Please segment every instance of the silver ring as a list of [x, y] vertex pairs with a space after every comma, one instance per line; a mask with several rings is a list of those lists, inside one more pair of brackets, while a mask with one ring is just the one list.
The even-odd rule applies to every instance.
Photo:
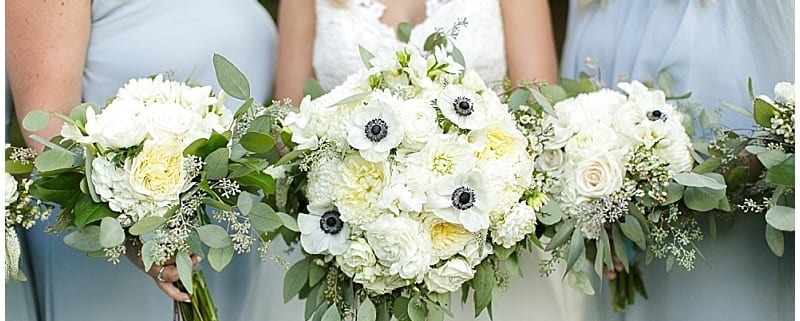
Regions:
[[165, 268], [165, 266], [161, 266], [158, 271], [156, 277], [156, 279], [160, 282], [167, 282], [164, 278], [163, 280], [162, 274]]

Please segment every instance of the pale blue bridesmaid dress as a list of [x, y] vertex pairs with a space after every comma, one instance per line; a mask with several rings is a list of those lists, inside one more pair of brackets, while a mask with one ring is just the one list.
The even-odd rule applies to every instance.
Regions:
[[[83, 100], [101, 105], [131, 78], [144, 77], [158, 73], [171, 72], [175, 80], [211, 85], [218, 89], [212, 63], [214, 52], [223, 55], [239, 67], [250, 80], [252, 95], [258, 102], [264, 102], [271, 97], [278, 30], [268, 14], [255, 0], [99, 0], [92, 3], [92, 27], [83, 80]], [[62, 235], [49, 235], [42, 231], [46, 224], [39, 224], [26, 234], [30, 251], [32, 271], [27, 274], [35, 286], [39, 320], [77, 321], [92, 320], [172, 320], [172, 300], [157, 288], [151, 277], [145, 274], [124, 258], [115, 266], [102, 259], [87, 258], [83, 253], [63, 245]], [[255, 320], [267, 315], [269, 306], [262, 303], [276, 296], [269, 287], [281, 288], [282, 282], [281, 268], [272, 263], [262, 263], [256, 251], [238, 257], [221, 273], [213, 272], [205, 261], [202, 265], [222, 320]], [[238, 103], [231, 101], [227, 107], [237, 109]], [[11, 310], [17, 307], [6, 305], [8, 317]]]
[[[692, 92], [691, 100], [713, 110], [721, 107], [721, 98], [745, 107], [750, 107], [746, 80], [751, 76], [756, 94], [773, 95], [773, 86], [780, 81], [794, 82], [794, 0], [759, 1], [737, 0], [609, 0], [604, 4], [571, 0], [567, 36], [561, 64], [562, 77], [575, 78], [583, 71], [592, 74], [593, 70], [586, 65], [586, 58], [591, 58], [599, 69], [601, 81], [608, 87], [614, 87], [618, 79], [656, 80], [659, 71], [664, 69], [673, 77], [677, 93]], [[773, 256], [764, 239], [765, 222], [763, 215], [738, 216], [733, 227], [720, 225], [717, 239], [708, 236], [698, 245], [708, 260], [708, 265], [698, 260], [695, 271], [687, 272], [677, 267], [667, 274], [663, 262], [658, 261], [643, 269], [644, 279], [650, 295], [649, 300], [639, 300], [623, 314], [626, 320], [682, 320], [769, 321], [794, 319], [794, 234], [787, 234], [784, 258]], [[721, 123], [729, 128], [749, 129], [753, 121], [745, 116], [722, 108]]]

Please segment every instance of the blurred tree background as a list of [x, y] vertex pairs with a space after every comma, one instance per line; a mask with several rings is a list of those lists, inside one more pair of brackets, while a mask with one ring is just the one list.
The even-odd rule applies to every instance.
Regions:
[[[568, 7], [568, 0], [548, 0], [551, 12], [551, 17], [558, 55], [559, 58], [560, 56], [566, 32], [566, 27]], [[258, 0], [277, 21], [277, 8], [280, 0]], [[292, 0], [285, 0], [290, 1]]]

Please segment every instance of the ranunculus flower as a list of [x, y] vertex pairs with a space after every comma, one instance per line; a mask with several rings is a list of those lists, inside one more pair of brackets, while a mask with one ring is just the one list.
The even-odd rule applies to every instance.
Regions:
[[420, 223], [406, 216], [400, 216], [384, 215], [374, 222], [366, 226], [365, 236], [376, 257], [381, 264], [388, 267], [390, 274], [396, 274], [405, 279], [420, 280], [424, 275], [437, 260], [433, 253], [429, 236]]
[[141, 144], [148, 134], [145, 124], [145, 120], [141, 113], [144, 107], [141, 102], [130, 100], [121, 100], [117, 99], [104, 109], [101, 114], [96, 115], [93, 108], [87, 108], [86, 113], [87, 122], [85, 126], [86, 132], [92, 142], [96, 142], [102, 147], [115, 149], [132, 147]]
[[449, 261], [442, 266], [438, 268], [433, 269], [426, 274], [425, 279], [425, 283], [431, 292], [446, 293], [458, 290], [464, 282], [471, 280], [474, 276], [474, 271], [464, 259], [456, 258]]

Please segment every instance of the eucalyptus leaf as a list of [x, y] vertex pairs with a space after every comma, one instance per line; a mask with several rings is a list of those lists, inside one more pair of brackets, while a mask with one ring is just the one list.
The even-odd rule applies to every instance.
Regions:
[[683, 198], [684, 186], [673, 182], [670, 182], [667, 188], [667, 198], [659, 205], [668, 205], [676, 202]]
[[100, 227], [100, 244], [105, 248], [111, 248], [123, 244], [125, 240], [125, 234], [123, 229], [121, 225], [117, 219], [110, 217], [105, 217], [101, 220]]
[[37, 156], [34, 162], [37, 170], [41, 172], [47, 172], [71, 168], [74, 167], [75, 159], [74, 154], [70, 153], [70, 152], [58, 149], [50, 149]]
[[530, 91], [526, 88], [518, 88], [513, 91], [508, 100], [508, 105], [510, 110], [518, 110], [520, 106], [526, 103], [530, 95]]
[[89, 225], [82, 229], [78, 230], [66, 235], [63, 240], [66, 245], [84, 252], [99, 251], [104, 247], [100, 243], [100, 227], [96, 225]]
[[199, 238], [199, 236], [196, 231], [190, 231], [188, 236], [186, 240], [190, 252], [204, 259], [206, 256], [203, 250], [202, 243]]
[[283, 212], [278, 212], [274, 213], [282, 220], [284, 226], [291, 231], [296, 232], [300, 232], [298, 224], [296, 219], [288, 214]]
[[542, 94], [535, 90], [531, 90], [531, 93], [538, 104], [542, 107], [543, 111], [549, 115], [556, 115], [556, 113], [553, 107], [550, 103]]
[[770, 249], [777, 257], [782, 257], [785, 250], [785, 244], [783, 232], [776, 229], [769, 225], [766, 225], [765, 238]]
[[304, 84], [303, 91], [303, 95], [309, 95], [312, 100], [317, 98], [325, 94], [325, 90], [324, 90], [316, 79], [310, 78]]
[[777, 165], [783, 162], [787, 159], [787, 155], [781, 151], [769, 149], [756, 154], [757, 158], [761, 161], [765, 168], [769, 169], [776, 165]]
[[466, 62], [462, 52], [456, 47], [454, 45], [451, 52], [451, 55], [454, 62], [457, 63], [463, 67], [466, 67]]
[[309, 265], [308, 280], [309, 286], [314, 287], [324, 278], [328, 271], [327, 266], [322, 266], [313, 262], [312, 261]]
[[410, 298], [408, 305], [408, 314], [411, 321], [425, 321], [427, 313], [425, 306], [421, 300], [418, 294]]
[[563, 215], [562, 210], [558, 203], [551, 201], [542, 206], [541, 210], [536, 212], [537, 218], [540, 222], [546, 225], [552, 225], [561, 221]]
[[626, 245], [621, 232], [619, 226], [615, 225], [612, 225], [612, 245], [614, 249], [615, 254], [624, 268], [625, 272], [630, 272], [630, 265]]
[[771, 123], [770, 119], [776, 115], [777, 115], [777, 112], [773, 106], [769, 103], [760, 98], [756, 98], [754, 101], [754, 118], [757, 124], [763, 127], [767, 128], [771, 128]]
[[673, 95], [675, 88], [673, 80], [671, 75], [665, 70], [661, 70], [658, 75], [658, 83], [659, 87], [664, 93], [668, 97]]
[[362, 62], [367, 69], [373, 68], [373, 64], [372, 66], [371, 61], [374, 57], [374, 54], [373, 54], [361, 45], [358, 45], [359, 54]]
[[[546, 85], [540, 89], [542, 94], [547, 97], [550, 102], [553, 103], [561, 101], [567, 98], [567, 95], [563, 87], [556, 85]], [[556, 117], [556, 115], [552, 115], [550, 116]]]
[[128, 232], [133, 235], [141, 235], [151, 231], [155, 229], [160, 226], [166, 222], [166, 218], [162, 217], [154, 216], [146, 216], [135, 223], [129, 228]]
[[752, 154], [756, 155], [763, 152], [771, 150], [769, 148], [762, 146], [749, 145], [744, 148], [746, 151]]
[[267, 152], [275, 146], [275, 142], [274, 138], [268, 135], [256, 132], [248, 132], [241, 138], [239, 142], [245, 149], [254, 153], [263, 153]]
[[274, 231], [279, 228], [284, 224], [283, 221], [270, 206], [264, 203], [256, 203], [250, 213], [251, 223], [254, 229], [262, 233]]
[[330, 107], [334, 107], [344, 105], [352, 104], [361, 102], [364, 98], [368, 97], [368, 96], [372, 93], [368, 91], [366, 92], [358, 93], [347, 97], [331, 105]]
[[749, 110], [743, 107], [726, 100], [720, 100], [721, 104], [731, 110], [748, 117], [753, 117], [753, 113]]
[[234, 64], [224, 57], [218, 54], [214, 54], [213, 59], [213, 63], [216, 74], [216, 76], [221, 88], [232, 97], [242, 100], [247, 100], [250, 96], [250, 86], [246, 77]]
[[626, 237], [638, 245], [640, 248], [645, 249], [646, 247], [645, 235], [640, 224], [638, 220], [632, 219], [626, 219], [625, 221], [619, 224], [621, 230]]
[[144, 269], [145, 271], [149, 271], [154, 263], [154, 259], [153, 258], [156, 250], [156, 246], [155, 241], [149, 240], [151, 241], [146, 241], [142, 244], [141, 253], [141, 257], [145, 268]]
[[693, 168], [691, 172], [699, 174], [713, 172], [717, 170], [721, 166], [721, 162], [720, 158], [716, 157], [710, 157], [698, 165]]
[[192, 294], [194, 291], [193, 287], [192, 272], [193, 269], [191, 257], [185, 252], [177, 252], [175, 258], [176, 263], [176, 267], [178, 271], [180, 281], [186, 289], [187, 293]]
[[408, 43], [410, 39], [410, 35], [412, 30], [412, 26], [408, 23], [406, 22], [402, 22], [398, 24], [397, 29], [397, 39], [404, 43]]
[[237, 207], [243, 215], [249, 215], [254, 205], [254, 199], [256, 196], [247, 192], [243, 192], [239, 194], [237, 201]]
[[557, 227], [556, 233], [548, 244], [545, 248], [545, 251], [550, 251], [566, 243], [572, 234], [575, 227], [575, 220], [571, 219], [566, 221], [562, 224]]
[[718, 207], [721, 199], [725, 198], [725, 190], [720, 190], [696, 187], [687, 187], [684, 193], [683, 201], [688, 208], [697, 211], [704, 212], [709, 211]]
[[722, 190], [726, 188], [726, 186], [724, 183], [724, 179], [722, 179], [722, 183], [719, 181], [709, 176], [712, 175], [720, 175], [713, 173], [700, 174], [689, 172], [682, 172], [674, 175], [673, 178], [676, 182], [682, 185], [689, 187], [701, 187], [718, 190]]
[[473, 298], [474, 302], [475, 314], [476, 318], [484, 308], [489, 306], [492, 299], [492, 294], [496, 282], [494, 277], [495, 273], [492, 264], [487, 260], [478, 265], [473, 279], [472, 284], [475, 290]]
[[209, 263], [214, 270], [218, 272], [222, 271], [231, 261], [234, 254], [234, 250], [233, 246], [229, 246], [222, 248], [210, 248], [207, 256]]
[[49, 114], [46, 112], [38, 110], [33, 110], [28, 113], [24, 118], [22, 124], [23, 128], [29, 131], [34, 132], [38, 131], [46, 127], [48, 123], [49, 118]]
[[341, 320], [341, 316], [336, 306], [337, 305], [331, 305], [325, 312], [322, 317], [321, 321], [339, 321]]
[[575, 271], [570, 271], [567, 275], [567, 280], [569, 285], [574, 289], [586, 295], [594, 295], [594, 290], [588, 275], [586, 272], [582, 271], [577, 272]]
[[309, 271], [310, 258], [308, 257], [291, 266], [284, 277], [283, 292], [284, 303], [289, 302], [293, 297], [297, 295], [300, 291], [307, 283]]
[[795, 209], [790, 207], [782, 206], [774, 206], [769, 208], [765, 216], [767, 223], [774, 228], [778, 230], [791, 232], [795, 230]]
[[583, 234], [579, 228], [575, 228], [573, 232], [571, 237], [569, 246], [569, 250], [567, 254], [567, 270], [572, 269], [573, 265], [577, 262], [578, 258], [585, 255], [585, 246], [584, 241]]
[[297, 150], [293, 150], [286, 154], [281, 157], [274, 165], [275, 166], [280, 166], [288, 163], [307, 152], [307, 150], [295, 149]]
[[210, 224], [206, 224], [208, 225], [203, 225], [196, 228], [198, 234], [201, 241], [205, 244], [212, 248], [224, 248], [233, 245], [232, 241], [227, 231], [222, 227], [218, 225]]
[[213, 152], [208, 155], [205, 160], [205, 164], [204, 169], [206, 173], [206, 180], [218, 180], [226, 176], [228, 172], [228, 167], [229, 153], [227, 148], [219, 148]]
[[764, 180], [768, 183], [794, 188], [795, 178], [795, 158], [793, 154], [780, 163], [768, 169]]

